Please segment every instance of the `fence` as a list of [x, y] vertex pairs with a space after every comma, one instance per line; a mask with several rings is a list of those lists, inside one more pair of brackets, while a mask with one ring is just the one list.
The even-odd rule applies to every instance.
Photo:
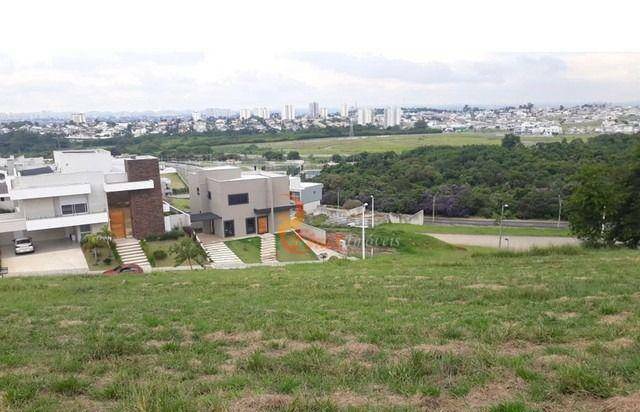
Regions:
[[403, 223], [417, 225], [424, 225], [424, 212], [425, 211], [421, 210], [416, 213], [412, 215], [399, 214], [389, 213], [387, 214], [387, 218], [390, 223]]
[[319, 244], [323, 245], [327, 245], [327, 235], [326, 231], [304, 223], [300, 223], [300, 225], [297, 230], [299, 235], [304, 238]]

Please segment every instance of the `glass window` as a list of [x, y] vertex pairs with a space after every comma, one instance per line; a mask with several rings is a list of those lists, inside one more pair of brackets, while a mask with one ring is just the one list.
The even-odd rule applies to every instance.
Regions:
[[208, 199], [212, 199], [211, 191], [208, 191], [207, 194]]
[[256, 222], [255, 217], [249, 217], [251, 218], [246, 218], [246, 234], [254, 234], [256, 231]]
[[73, 205], [62, 205], [61, 208], [62, 214], [64, 215], [73, 214]]
[[228, 197], [228, 204], [231, 205], [248, 204], [249, 202], [248, 193], [242, 193], [238, 194], [229, 194]]
[[83, 204], [78, 204], [74, 205], [75, 207], [75, 212], [76, 214], [85, 213], [87, 212], [87, 204]]

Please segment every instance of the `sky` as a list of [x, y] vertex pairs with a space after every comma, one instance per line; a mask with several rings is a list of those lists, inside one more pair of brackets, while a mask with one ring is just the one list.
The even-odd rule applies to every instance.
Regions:
[[534, 104], [633, 103], [640, 103], [640, 45], [636, 28], [640, 6], [628, 1], [610, 0], [605, 3], [539, 0], [535, 2], [477, 1], [293, 1], [151, 1], [143, 0], [45, 1], [25, 0], [3, 3], [0, 30], [0, 112], [198, 110], [209, 108], [249, 108], [265, 106], [279, 111], [285, 103], [304, 108], [311, 100], [335, 109], [344, 103], [362, 106], [413, 105], [441, 106], [469, 104], [481, 105]]

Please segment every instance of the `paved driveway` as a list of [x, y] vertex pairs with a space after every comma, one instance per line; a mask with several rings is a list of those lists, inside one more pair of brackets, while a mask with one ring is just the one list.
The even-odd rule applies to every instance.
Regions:
[[1, 265], [8, 268], [8, 274], [5, 276], [19, 276], [42, 275], [86, 273], [89, 269], [79, 244], [66, 240], [61, 240], [57, 241], [44, 241], [35, 243], [36, 250], [33, 254], [15, 255], [12, 246], [3, 246], [0, 248], [1, 254]]
[[[527, 250], [533, 247], [545, 247], [567, 245], [579, 245], [580, 241], [576, 238], [568, 237], [524, 236], [503, 236], [503, 240], [502, 247], [514, 250]], [[458, 245], [469, 246], [498, 247], [499, 240], [499, 236], [493, 235], [475, 235], [453, 234], [436, 234], [428, 233], [428, 235], [436, 238], [448, 243]]]

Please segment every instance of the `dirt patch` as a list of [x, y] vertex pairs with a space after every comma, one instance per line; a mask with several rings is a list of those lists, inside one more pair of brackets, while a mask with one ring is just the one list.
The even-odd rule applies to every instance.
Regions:
[[151, 348], [161, 348], [171, 342], [163, 340], [150, 340], [145, 342], [144, 346]]
[[349, 391], [340, 391], [333, 393], [330, 397], [331, 402], [335, 404], [339, 408], [343, 409], [350, 408], [356, 408], [365, 406], [370, 405], [374, 402], [365, 396], [359, 395]]
[[497, 284], [493, 284], [477, 283], [479, 284], [474, 284], [466, 286], [465, 287], [465, 288], [472, 289], [483, 289], [492, 290], [494, 291], [506, 289], [507, 287], [503, 285]]
[[637, 412], [640, 408], [640, 391], [626, 396], [618, 396], [611, 398], [605, 402], [604, 412]]
[[260, 395], [251, 395], [235, 400], [230, 406], [230, 411], [266, 411], [282, 409], [287, 407], [292, 401], [292, 397], [288, 395], [278, 394], [264, 394]]
[[58, 325], [65, 328], [68, 327], [78, 326], [84, 324], [85, 324], [85, 322], [80, 320], [63, 320], [58, 322]]
[[497, 352], [502, 356], [517, 356], [529, 354], [540, 351], [543, 348], [540, 346], [529, 342], [523, 341], [508, 341], [501, 345]]
[[624, 337], [623, 338], [619, 338], [612, 341], [606, 343], [605, 346], [609, 349], [616, 350], [627, 349], [633, 347], [635, 343], [634, 340]]
[[556, 366], [558, 365], [565, 364], [569, 363], [573, 361], [573, 359], [565, 355], [552, 354], [550, 355], [546, 355], [538, 357], [534, 360], [534, 365], [538, 367], [543, 367], [543, 368]]
[[521, 379], [515, 377], [510, 379], [506, 378], [498, 382], [492, 382], [481, 387], [472, 389], [470, 393], [464, 398], [466, 404], [472, 409], [481, 408], [507, 400], [511, 399], [524, 390], [526, 385]]
[[[465, 343], [461, 341], [455, 341], [440, 345], [436, 344], [420, 344], [413, 347], [411, 351], [432, 352], [445, 353], [449, 353], [457, 355], [461, 355], [470, 353], [473, 351], [472, 348]], [[410, 351], [404, 350], [408, 354]]]
[[262, 332], [260, 331], [236, 332], [232, 333], [221, 331], [216, 331], [218, 332], [211, 333], [204, 336], [204, 339], [208, 341], [222, 342], [225, 343], [240, 343], [255, 342], [261, 340], [262, 336]]
[[379, 353], [379, 349], [377, 345], [372, 344], [353, 341], [350, 341], [343, 345], [327, 347], [328, 352], [333, 354], [344, 353], [348, 354], [350, 358], [356, 359], [374, 355]]
[[395, 297], [391, 296], [393, 297], [388, 297], [387, 300], [391, 302], [406, 302], [409, 300], [406, 298], [399, 297]]
[[623, 322], [628, 319], [631, 315], [631, 313], [626, 311], [617, 314], [607, 315], [603, 316], [600, 320], [600, 323], [608, 325], [612, 325], [619, 324]]
[[545, 312], [544, 314], [549, 317], [552, 318], [559, 320], [566, 320], [574, 318], [578, 316], [578, 313], [574, 312], [564, 312], [560, 313], [552, 312]]

